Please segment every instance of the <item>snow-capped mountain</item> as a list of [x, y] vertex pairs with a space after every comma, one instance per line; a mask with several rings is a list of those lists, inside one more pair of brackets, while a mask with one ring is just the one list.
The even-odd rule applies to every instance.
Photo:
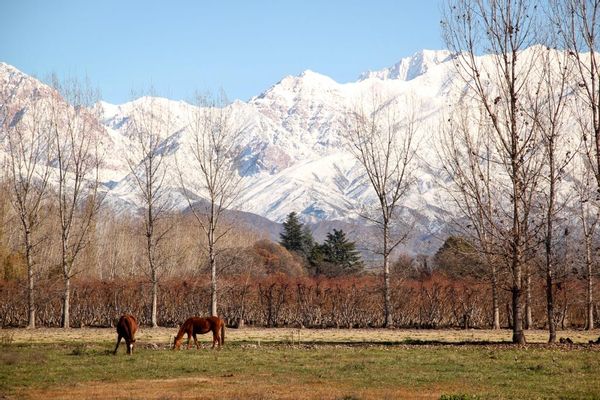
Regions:
[[371, 78], [375, 78], [384, 80], [393, 79], [409, 81], [428, 72], [432, 68], [449, 60], [451, 56], [450, 52], [446, 50], [422, 50], [409, 57], [404, 58], [391, 67], [376, 71], [369, 71], [360, 75], [359, 79], [363, 80]]
[[[291, 211], [297, 211], [307, 223], [336, 220], [347, 222], [358, 221], [361, 210], [376, 199], [357, 162], [344, 147], [343, 138], [345, 115], [374, 93], [386, 100], [383, 107], [388, 107], [401, 116], [415, 111], [418, 120], [416, 136], [419, 148], [415, 163], [417, 182], [404, 201], [405, 213], [415, 218], [418, 240], [426, 240], [444, 227], [448, 208], [443, 189], [435, 183], [438, 171], [435, 166], [434, 133], [449, 101], [458, 90], [449, 52], [424, 50], [384, 70], [364, 73], [357, 82], [339, 83], [326, 76], [308, 70], [298, 76], [287, 76], [267, 90], [246, 102], [236, 101], [226, 107], [242, 134], [239, 145], [244, 152], [240, 168], [244, 189], [236, 206], [241, 211], [257, 214], [276, 222], [282, 222]], [[118, 106], [101, 101], [95, 108], [105, 132], [102, 141], [104, 161], [101, 177], [108, 193], [107, 203], [122, 211], [135, 211], [139, 203], [129, 167], [135, 156], [127, 122], [150, 113], [160, 114], [164, 125], [160, 149], [164, 154], [169, 176], [166, 180], [170, 193], [169, 199], [175, 208], [184, 209], [188, 204], [182, 193], [178, 171], [182, 171], [185, 183], [194, 181], [190, 149], [189, 116], [194, 106], [182, 101], [145, 97]], [[25, 96], [36, 88], [48, 88], [41, 83], [6, 64], [0, 64], [0, 86]], [[195, 194], [199, 200], [204, 194], [199, 190]]]

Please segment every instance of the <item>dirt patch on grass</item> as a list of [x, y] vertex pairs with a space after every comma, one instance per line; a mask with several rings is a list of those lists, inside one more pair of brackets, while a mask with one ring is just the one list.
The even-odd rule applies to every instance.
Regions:
[[49, 400], [60, 399], [145, 399], [162, 400], [205, 399], [209, 398], [222, 399], [282, 399], [289, 400], [296, 399], [300, 400], [317, 399], [362, 399], [366, 400], [406, 398], [417, 399], [438, 399], [442, 393], [454, 392], [452, 387], [424, 389], [419, 390], [401, 387], [376, 389], [368, 388], [333, 387], [325, 382], [307, 385], [305, 384], [291, 383], [287, 385], [276, 385], [268, 383], [268, 378], [259, 380], [248, 377], [238, 377], [231, 375], [219, 379], [197, 378], [168, 379], [164, 380], [140, 380], [114, 383], [94, 382], [41, 389], [21, 391], [15, 394], [14, 398], [27, 399], [36, 399], [41, 398]]

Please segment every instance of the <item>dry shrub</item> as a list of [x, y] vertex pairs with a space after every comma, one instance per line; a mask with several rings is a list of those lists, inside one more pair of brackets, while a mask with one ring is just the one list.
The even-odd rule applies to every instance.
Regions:
[[[383, 323], [382, 290], [382, 277], [376, 274], [330, 278], [288, 275], [284, 273], [262, 274], [252, 269], [221, 277], [219, 281], [219, 312], [231, 327], [241, 324], [272, 327], [353, 328], [381, 327]], [[415, 278], [397, 279], [392, 284], [393, 326], [409, 328], [490, 328], [492, 321], [490, 285], [484, 281], [472, 279], [451, 279], [442, 274], [432, 273]], [[103, 327], [113, 326], [116, 318], [125, 313], [136, 315], [143, 326], [150, 323], [150, 284], [141, 278], [106, 280], [94, 278], [80, 278], [73, 281], [72, 308], [72, 326]], [[210, 277], [205, 274], [166, 278], [160, 282], [158, 301], [159, 307], [158, 319], [161, 326], [176, 326], [192, 315], [207, 315], [210, 304]], [[4, 327], [26, 326], [27, 302], [24, 281], [0, 281], [0, 324]], [[583, 301], [570, 298], [567, 294], [582, 290], [580, 281], [575, 280], [562, 283], [556, 303], [560, 325], [566, 328], [581, 326], [585, 320], [585, 305]], [[49, 280], [40, 283], [37, 301], [37, 325], [51, 327], [60, 326], [60, 282]], [[535, 326], [544, 328], [544, 300], [541, 283], [534, 281], [532, 306]], [[509, 292], [501, 291], [500, 305], [509, 304]], [[509, 315], [501, 308], [503, 326], [509, 326]]]

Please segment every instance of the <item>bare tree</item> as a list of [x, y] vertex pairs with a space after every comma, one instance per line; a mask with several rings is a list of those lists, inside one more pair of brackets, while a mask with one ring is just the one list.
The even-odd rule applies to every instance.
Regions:
[[[562, 41], [561, 46], [567, 50], [572, 62], [577, 84], [574, 91], [577, 96], [575, 107], [580, 135], [583, 142], [583, 149], [589, 161], [582, 163], [593, 171], [596, 183], [596, 192], [600, 194], [600, 0], [562, 0], [552, 3], [552, 16], [553, 24], [561, 35]], [[592, 237], [596, 224], [595, 220], [591, 219], [591, 210], [597, 208], [599, 199], [598, 195], [590, 197], [585, 196], [579, 190], [580, 208], [582, 225], [584, 233], [586, 252], [586, 271], [588, 275], [587, 302], [587, 328], [593, 330], [593, 309], [592, 258], [591, 249]]]
[[574, 69], [577, 79], [576, 93], [580, 101], [578, 105], [580, 129], [582, 137], [586, 144], [587, 153], [591, 161], [590, 165], [593, 169], [599, 189], [600, 187], [600, 0], [562, 0], [553, 3], [553, 21], [563, 40], [561, 46], [566, 48], [574, 65]]
[[59, 218], [60, 240], [60, 261], [64, 286], [64, 292], [62, 302], [62, 328], [70, 328], [70, 309], [71, 279], [77, 273], [76, 262], [78, 256], [88, 243], [90, 233], [93, 228], [94, 220], [101, 203], [101, 197], [99, 191], [99, 169], [100, 157], [98, 147], [98, 135], [101, 129], [96, 118], [91, 113], [91, 106], [96, 102], [97, 94], [91, 89], [84, 87], [76, 81], [68, 81], [61, 83], [55, 78], [53, 83], [55, 90], [51, 106], [52, 132], [55, 152], [53, 161], [56, 168], [56, 208]]
[[[523, 101], [531, 88], [529, 80], [538, 54], [535, 48], [523, 51], [535, 43], [537, 11], [535, 0], [449, 0], [442, 26], [446, 43], [455, 56], [457, 70], [467, 87], [466, 91], [483, 107], [491, 123], [490, 134], [494, 135], [500, 161], [509, 180], [508, 201], [511, 205], [508, 243], [512, 281], [513, 343], [525, 343], [522, 320], [522, 303], [524, 260], [530, 230], [529, 219], [539, 166], [534, 160], [532, 153], [537, 147], [537, 138], [529, 117], [524, 112]], [[488, 53], [488, 62], [483, 62], [478, 55]]]
[[3, 134], [3, 145], [6, 155], [4, 168], [10, 202], [18, 217], [20, 224], [22, 236], [22, 248], [27, 267], [28, 328], [35, 328], [36, 311], [35, 300], [36, 248], [40, 241], [40, 226], [44, 213], [44, 205], [47, 195], [47, 189], [50, 172], [50, 159], [52, 146], [47, 115], [47, 105], [40, 92], [36, 90], [26, 97], [23, 101], [11, 102], [8, 96], [3, 96], [3, 116], [0, 120]]
[[[205, 96], [197, 96], [196, 103], [197, 107], [191, 111], [188, 127], [191, 138], [189, 150], [191, 154], [191, 163], [185, 166], [191, 175], [187, 183], [184, 176], [183, 167], [178, 159], [177, 166], [181, 183], [191, 211], [206, 240], [200, 243], [206, 248], [211, 275], [211, 314], [216, 316], [218, 296], [217, 279], [217, 260], [220, 242], [229, 231], [223, 219], [224, 212], [235, 204], [241, 192], [241, 176], [238, 170], [239, 164], [239, 140], [241, 132], [234, 123], [230, 110], [226, 106], [226, 99], [223, 94], [217, 97]], [[199, 201], [193, 201], [192, 194], [200, 195]]]
[[575, 171], [574, 175], [578, 177], [573, 183], [573, 187], [577, 197], [576, 201], [578, 205], [579, 213], [579, 219], [581, 223], [585, 252], [584, 260], [586, 280], [586, 330], [593, 330], [595, 325], [594, 320], [593, 282], [594, 270], [593, 239], [600, 221], [600, 212], [596, 199], [595, 190], [590, 190], [594, 186], [595, 178], [592, 174], [590, 167], [585, 165], [586, 159], [581, 164]]
[[402, 203], [401, 202], [414, 182], [413, 173], [416, 146], [414, 141], [415, 127], [414, 104], [405, 104], [406, 113], [402, 118], [397, 112], [397, 98], [384, 101], [375, 92], [370, 99], [370, 104], [362, 104], [351, 115], [348, 126], [344, 134], [347, 146], [362, 168], [378, 200], [374, 208], [374, 215], [363, 214], [364, 217], [378, 228], [380, 247], [374, 251], [383, 258], [384, 307], [384, 327], [392, 327], [390, 280], [390, 255], [401, 242], [406, 239], [406, 234], [400, 234], [393, 229], [398, 225]]
[[[570, 72], [568, 54], [548, 47], [541, 52], [536, 74], [539, 83], [535, 92], [528, 95], [531, 108], [529, 112], [534, 123], [534, 127], [539, 130], [544, 151], [543, 156], [545, 165], [541, 175], [542, 179], [541, 207], [543, 214], [544, 226], [542, 237], [545, 253], [544, 269], [546, 284], [547, 315], [549, 334], [549, 343], [556, 342], [556, 329], [554, 303], [555, 269], [556, 259], [555, 250], [557, 237], [555, 233], [559, 214], [564, 211], [568, 198], [560, 195], [560, 190], [567, 167], [576, 153], [575, 148], [570, 149], [570, 139], [566, 134], [566, 111], [569, 88]], [[557, 43], [551, 39], [552, 44]]]
[[133, 148], [127, 160], [132, 179], [142, 205], [143, 223], [143, 228], [146, 241], [145, 249], [148, 266], [148, 273], [152, 286], [151, 327], [157, 327], [158, 291], [159, 280], [167, 264], [165, 257], [163, 246], [172, 227], [171, 219], [165, 217], [169, 212], [171, 208], [168, 201], [166, 188], [164, 184], [168, 167], [164, 158], [165, 152], [160, 149], [161, 142], [168, 136], [171, 127], [169, 113], [162, 110], [154, 97], [146, 97], [137, 101], [128, 122], [127, 131], [132, 143]]
[[499, 274], [497, 263], [502, 259], [498, 244], [502, 237], [502, 226], [497, 210], [497, 201], [500, 190], [496, 185], [495, 163], [494, 150], [489, 132], [490, 127], [484, 111], [480, 109], [474, 109], [459, 104], [445, 125], [441, 141], [438, 151], [443, 167], [453, 184], [446, 188], [455, 205], [460, 217], [455, 224], [479, 252], [481, 261], [488, 269], [492, 292], [492, 329], [500, 329], [499, 298]]

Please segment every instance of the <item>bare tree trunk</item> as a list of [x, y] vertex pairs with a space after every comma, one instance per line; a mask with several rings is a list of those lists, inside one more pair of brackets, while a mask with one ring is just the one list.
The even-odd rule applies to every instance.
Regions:
[[28, 287], [27, 294], [28, 292], [28, 322], [27, 329], [34, 329], [36, 324], [35, 323], [35, 316], [36, 312], [35, 301], [35, 291], [33, 267], [32, 251], [31, 236], [30, 232], [26, 229], [25, 236], [26, 260], [27, 265]]
[[[553, 259], [553, 248], [552, 244], [553, 236], [554, 205], [555, 189], [554, 187], [555, 179], [550, 179], [550, 199], [547, 213], [546, 226], [545, 250], [546, 262], [546, 289], [547, 311], [547, 318], [549, 334], [548, 342], [552, 343], [556, 342], [556, 327], [554, 313], [554, 278], [553, 274], [554, 270]], [[550, 156], [550, 166], [551, 176], [554, 177], [554, 157]]]
[[565, 284], [563, 288], [563, 305], [562, 309], [560, 322], [561, 326], [561, 329], [564, 330], [568, 327], [565, 326], [569, 323], [567, 316], [569, 305], [569, 298], [567, 292], [568, 288], [566, 284]]
[[151, 318], [151, 323], [153, 328], [157, 328], [158, 326], [157, 310], [158, 306], [158, 281], [155, 270], [153, 271], [151, 280], [152, 282], [152, 295]]
[[[522, 259], [522, 251], [521, 242], [523, 235], [521, 228], [520, 214], [519, 203], [516, 199], [522, 198], [523, 194], [520, 186], [520, 182], [517, 178], [513, 183], [513, 215], [511, 246], [512, 250], [512, 262], [511, 269], [513, 274], [512, 287], [513, 313], [513, 335], [512, 342], [518, 344], [525, 344], [526, 340], [523, 330], [522, 305], [522, 287], [523, 281], [522, 270], [523, 266]], [[511, 155], [511, 161], [512, 165], [510, 173], [515, 174], [518, 169], [516, 165], [519, 162], [514, 157], [517, 151], [513, 149], [516, 145], [515, 140], [511, 140], [513, 148]], [[514, 120], [510, 122], [514, 126]], [[515, 102], [514, 98], [510, 101]]]
[[498, 280], [497, 276], [496, 267], [492, 265], [491, 267], [492, 279], [492, 300], [493, 324], [492, 328], [495, 330], [499, 330], [501, 328], [500, 323], [499, 303], [498, 288]]
[[523, 330], [522, 306], [522, 279], [521, 268], [519, 260], [519, 253], [517, 252], [513, 261], [513, 265], [512, 270], [513, 270], [512, 303], [513, 338], [512, 339], [513, 343], [520, 344], [525, 344], [526, 342]]
[[147, 242], [146, 249], [150, 271], [150, 278], [152, 286], [151, 322], [152, 327], [154, 328], [158, 327], [157, 313], [158, 301], [158, 284], [157, 267], [154, 258], [155, 247], [153, 244], [153, 237], [155, 220], [152, 215], [152, 205], [149, 205], [147, 219], [145, 222], [146, 226], [146, 234]]
[[211, 243], [209, 245], [209, 259], [211, 274], [211, 307], [210, 312], [212, 316], [218, 316], [217, 301], [218, 297], [217, 296], [217, 282], [216, 265], [216, 261], [214, 245], [211, 239]]
[[547, 308], [547, 316], [549, 333], [549, 337], [548, 342], [553, 344], [556, 340], [556, 327], [554, 313], [554, 307], [553, 284], [553, 273], [551, 269], [546, 269], [546, 286]]
[[528, 267], [526, 270], [526, 300], [525, 305], [526, 309], [525, 314], [525, 329], [532, 329], [533, 325], [532, 318], [532, 305], [531, 282], [531, 275]]
[[67, 247], [68, 239], [67, 232], [64, 228], [62, 231], [61, 246], [61, 263], [63, 276], [63, 280], [64, 288], [63, 286], [62, 307], [61, 324], [62, 328], [66, 329], [70, 329], [70, 282], [71, 272], [69, 267], [69, 263], [67, 257], [68, 248]]
[[[157, 275], [156, 266], [154, 260], [154, 248], [153, 244], [154, 222], [152, 204], [147, 204], [147, 218], [145, 222], [146, 228], [146, 249], [150, 271], [150, 275], [152, 287], [151, 323], [152, 327], [154, 328], [158, 327], [157, 318], [158, 279]], [[152, 188], [148, 188], [149, 196], [152, 199]]]
[[594, 330], [594, 314], [593, 291], [593, 273], [592, 268], [593, 264], [592, 251], [592, 240], [591, 235], [585, 234], [585, 251], [586, 255], [585, 259], [586, 267], [587, 291], [586, 304], [586, 330]]
[[545, 251], [546, 292], [547, 308], [547, 318], [549, 334], [548, 342], [553, 344], [556, 340], [556, 327], [554, 315], [554, 267], [553, 263], [554, 253], [553, 244], [554, 201], [556, 194], [555, 188], [556, 180], [554, 160], [554, 137], [550, 136], [548, 146], [550, 170], [550, 181], [548, 209], [546, 216]]
[[70, 289], [71, 283], [70, 278], [68, 275], [65, 279], [64, 284], [63, 300], [62, 309], [62, 319], [61, 324], [64, 329], [70, 329], [70, 293], [71, 295]]
[[383, 251], [384, 255], [383, 265], [384, 291], [384, 326], [389, 329], [393, 324], [391, 316], [391, 306], [390, 283], [390, 271], [388, 245], [388, 229], [387, 224], [388, 223], [384, 222], [384, 232], [383, 237], [384, 243], [384, 247]]

